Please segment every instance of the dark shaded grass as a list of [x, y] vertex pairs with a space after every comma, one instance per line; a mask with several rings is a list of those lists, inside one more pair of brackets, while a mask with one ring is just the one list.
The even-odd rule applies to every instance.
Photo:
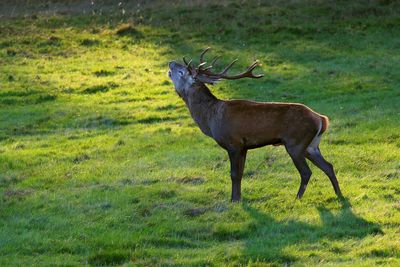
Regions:
[[[301, 222], [294, 221], [278, 222], [266, 215], [251, 207], [244, 204], [246, 210], [254, 220], [250, 227], [252, 236], [256, 236], [256, 238], [248, 240], [247, 249], [243, 254], [251, 258], [257, 255], [264, 255], [259, 260], [270, 262], [277, 262], [281, 263], [296, 262], [297, 258], [282, 254], [282, 250], [289, 245], [301, 243], [316, 243], [320, 239], [324, 239], [324, 242], [330, 243], [326, 240], [336, 241], [342, 239], [348, 239], [350, 238], [361, 239], [369, 235], [383, 235], [381, 228], [378, 224], [370, 222], [354, 214], [347, 199], [343, 199], [341, 202], [342, 207], [339, 211], [339, 213], [334, 215], [329, 209], [322, 207], [318, 208], [322, 221], [322, 226], [314, 226]], [[237, 232], [233, 231], [229, 237], [233, 237], [237, 236]], [[244, 263], [250, 258], [245, 258], [240, 260]], [[246, 228], [240, 228], [239, 234]]]
[[[97, 85], [86, 88], [81, 92], [84, 94], [89, 94], [104, 93], [110, 91], [110, 90], [115, 88], [118, 87], [118, 84], [114, 82], [112, 82], [105, 84], [101, 85]], [[107, 74], [105, 74], [102, 72], [95, 72], [95, 75], [98, 76], [106, 76], [110, 75], [109, 72], [104, 72]]]
[[111, 266], [120, 265], [125, 262], [129, 260], [131, 253], [129, 250], [123, 251], [125, 250], [116, 250], [112, 251], [108, 250], [109, 251], [102, 251], [90, 256], [89, 259], [89, 263], [94, 266]]
[[81, 41], [81, 45], [86, 46], [96, 46], [101, 44], [101, 41], [96, 39], [84, 39]]

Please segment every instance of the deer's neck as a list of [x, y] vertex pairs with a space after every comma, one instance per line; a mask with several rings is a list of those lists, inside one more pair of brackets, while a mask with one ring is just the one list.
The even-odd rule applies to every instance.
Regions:
[[219, 105], [221, 102], [221, 100], [217, 99], [204, 84], [196, 84], [194, 89], [183, 98], [190, 111], [192, 117], [203, 133], [209, 136], [212, 136], [211, 131], [211, 125], [216, 118], [216, 113], [217, 115]]

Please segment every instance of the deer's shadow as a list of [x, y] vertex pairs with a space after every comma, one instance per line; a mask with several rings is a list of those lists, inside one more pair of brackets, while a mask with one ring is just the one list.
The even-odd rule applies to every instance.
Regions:
[[368, 221], [354, 214], [352, 210], [350, 202], [346, 199], [340, 200], [341, 207], [338, 212], [333, 213], [332, 211], [322, 206], [317, 207], [321, 220], [321, 224], [313, 225], [303, 222], [292, 220], [282, 222], [274, 219], [268, 215], [244, 203], [243, 207], [255, 221], [254, 234], [255, 238], [246, 240], [243, 252], [243, 260], [247, 261], [251, 259], [261, 261], [286, 263], [296, 261], [296, 256], [289, 252], [291, 249], [306, 248], [306, 252], [300, 252], [300, 254], [305, 253], [310, 257], [319, 255], [313, 252], [308, 252], [318, 246], [333, 253], [339, 254], [343, 252], [341, 248], [334, 245], [335, 241], [350, 239], [361, 239], [370, 235], [379, 235], [383, 233], [379, 225]]

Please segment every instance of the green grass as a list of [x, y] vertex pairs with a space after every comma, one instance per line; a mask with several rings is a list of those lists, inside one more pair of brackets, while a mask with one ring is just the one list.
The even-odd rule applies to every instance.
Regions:
[[[16, 7], [14, 17], [0, 16], [0, 266], [52, 265], [203, 266], [262, 266], [266, 265], [325, 266], [343, 266], [400, 265], [400, 7], [396, 1], [310, 1], [229, 2], [219, 5], [206, 1], [201, 5], [187, 2], [183, 5], [155, 3], [92, 6], [83, 14], [79, 8], [56, 13], [38, 13], [34, 0]], [[229, 99], [240, 98], [263, 101], [300, 102], [330, 117], [331, 125], [322, 141], [321, 149], [327, 159], [333, 163], [346, 200], [341, 202], [336, 197], [328, 179], [315, 166], [308, 189], [300, 202], [295, 200], [300, 178], [283, 147], [267, 147], [249, 152], [242, 188], [244, 200], [239, 204], [230, 203], [229, 157], [213, 141], [202, 134], [192, 120], [183, 102], [176, 94], [166, 74], [168, 61], [186, 56], [197, 57], [202, 48], [209, 46], [223, 56], [219, 67], [236, 57], [240, 58], [233, 71], [238, 71], [257, 57], [262, 63], [263, 79], [222, 82], [210, 89], [219, 97]], [[70, 6], [79, 5], [78, 1], [68, 1]]]

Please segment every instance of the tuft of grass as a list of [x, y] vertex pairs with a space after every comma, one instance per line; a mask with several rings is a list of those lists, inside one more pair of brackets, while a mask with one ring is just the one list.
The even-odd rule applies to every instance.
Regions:
[[86, 38], [82, 40], [81, 39], [80, 44], [83, 46], [96, 46], [101, 44], [101, 41], [96, 39], [90, 39]]
[[142, 37], [142, 33], [136, 29], [133, 25], [129, 24], [122, 24], [117, 27], [115, 33], [119, 36], [125, 36], [138, 37]]
[[[117, 87], [118, 87], [118, 84], [114, 83], [115, 82], [111, 82], [106, 84], [101, 85], [97, 85], [86, 88], [82, 91], [82, 93], [87, 94], [92, 94], [108, 92], [108, 91]], [[101, 76], [102, 75], [95, 75], [97, 76]], [[94, 73], [96, 74], [96, 72]]]
[[98, 70], [100, 71], [95, 71], [94, 74], [95, 76], [100, 77], [110, 76], [115, 74], [114, 72], [105, 70]]
[[120, 265], [129, 260], [130, 256], [130, 252], [128, 251], [119, 250], [116, 250], [112, 251], [101, 251], [97, 253], [90, 256], [88, 261], [91, 265], [98, 266], [111, 266]]

